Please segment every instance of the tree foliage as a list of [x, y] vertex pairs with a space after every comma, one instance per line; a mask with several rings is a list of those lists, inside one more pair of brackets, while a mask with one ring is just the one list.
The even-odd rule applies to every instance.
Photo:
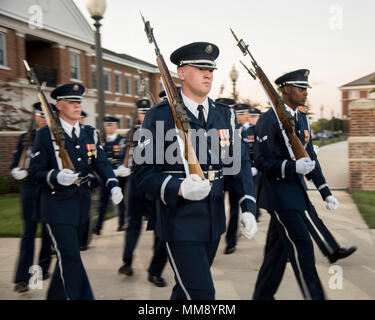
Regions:
[[17, 108], [14, 102], [20, 100], [20, 93], [18, 89], [13, 87], [9, 84], [5, 82], [0, 82], [0, 131], [19, 131], [26, 130], [31, 116], [32, 112], [24, 108]]

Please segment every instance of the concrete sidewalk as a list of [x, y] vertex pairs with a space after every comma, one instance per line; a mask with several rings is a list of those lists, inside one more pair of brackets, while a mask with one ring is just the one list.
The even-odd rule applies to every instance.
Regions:
[[[375, 230], [369, 230], [359, 213], [349, 194], [344, 191], [333, 192], [341, 204], [339, 209], [331, 212], [325, 209], [325, 204], [317, 191], [309, 191], [309, 195], [318, 213], [335, 237], [341, 246], [357, 245], [358, 249], [355, 254], [346, 259], [340, 260], [332, 267], [316, 246], [315, 251], [318, 272], [328, 299], [375, 299]], [[104, 230], [101, 236], [94, 236], [89, 250], [81, 253], [96, 299], [169, 299], [174, 281], [172, 271], [168, 263], [163, 274], [169, 286], [163, 288], [158, 288], [147, 282], [147, 269], [152, 255], [153, 234], [149, 231], [143, 231], [135, 253], [134, 264], [134, 275], [130, 277], [119, 275], [117, 271], [121, 264], [124, 236], [124, 232], [116, 232], [117, 220], [115, 218], [105, 222]], [[251, 299], [258, 271], [262, 262], [265, 242], [269, 219], [268, 214], [264, 212], [260, 219], [258, 232], [251, 241], [240, 237], [236, 252], [230, 255], [223, 255], [225, 243], [224, 237], [220, 244], [212, 269], [217, 299], [239, 299], [244, 300]], [[35, 289], [23, 294], [18, 294], [13, 291], [12, 279], [18, 251], [19, 239], [15, 238], [1, 238], [0, 243], [0, 299], [44, 299], [50, 280], [45, 281], [43, 289]], [[302, 299], [302, 295], [299, 289], [290, 264], [288, 264], [280, 287], [276, 295], [276, 299]], [[331, 146], [323, 147], [318, 156], [320, 160], [328, 181], [336, 177], [331, 177], [332, 171], [324, 169], [331, 161]], [[340, 159], [345, 151], [345, 146], [336, 144], [332, 148], [339, 147], [339, 151], [335, 150], [333, 159]], [[339, 282], [335, 281], [338, 272], [342, 272], [342, 289]], [[337, 183], [344, 184], [337, 178]], [[342, 178], [344, 173], [340, 172]], [[37, 244], [39, 248], [39, 238]]]

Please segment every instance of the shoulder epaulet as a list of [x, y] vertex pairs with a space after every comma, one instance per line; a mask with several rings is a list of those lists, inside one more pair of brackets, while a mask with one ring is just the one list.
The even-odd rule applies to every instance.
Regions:
[[95, 130], [96, 130], [96, 128], [90, 125], [81, 125], [84, 129]]
[[169, 101], [168, 103], [168, 100], [164, 100], [159, 103], [153, 106], [151, 109], [158, 108], [163, 106], [168, 105]]
[[230, 106], [221, 102], [217, 101], [214, 101], [216, 102], [212, 102], [216, 105], [214, 106], [219, 106], [223, 107], [230, 108]]

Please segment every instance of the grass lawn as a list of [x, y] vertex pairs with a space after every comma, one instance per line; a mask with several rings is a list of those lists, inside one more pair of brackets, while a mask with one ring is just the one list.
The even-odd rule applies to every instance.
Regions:
[[[19, 237], [22, 235], [23, 227], [23, 223], [19, 195], [0, 195], [0, 237]], [[117, 208], [113, 208], [115, 213], [111, 212], [111, 207], [109, 204], [108, 207], [107, 213], [105, 216], [105, 220], [109, 219], [117, 215]], [[41, 237], [41, 225], [39, 224], [37, 232], [37, 237]], [[97, 210], [95, 208], [94, 213], [93, 221], [96, 221]]]
[[335, 138], [331, 138], [323, 140], [313, 140], [313, 144], [319, 146], [317, 147], [322, 147], [327, 145], [339, 142], [344, 141], [347, 139], [342, 137], [341, 137], [337, 137]]
[[22, 232], [23, 224], [21, 210], [20, 200], [18, 195], [13, 196], [0, 196], [0, 237], [19, 237]]
[[351, 193], [351, 195], [359, 210], [370, 229], [375, 229], [375, 191], [361, 191], [359, 192], [355, 192]]

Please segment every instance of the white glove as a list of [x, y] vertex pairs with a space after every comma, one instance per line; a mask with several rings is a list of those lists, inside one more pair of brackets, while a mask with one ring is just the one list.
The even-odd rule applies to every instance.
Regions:
[[111, 194], [112, 194], [111, 198], [114, 205], [118, 205], [122, 200], [123, 199], [123, 195], [121, 189], [121, 188], [116, 186], [111, 189]]
[[326, 203], [326, 208], [329, 210], [336, 210], [338, 208], [339, 204], [338, 200], [334, 197], [334, 196], [330, 195], [325, 199]]
[[11, 170], [11, 173], [15, 180], [21, 180], [25, 179], [28, 175], [28, 171], [26, 170], [21, 170], [20, 168], [16, 167]]
[[120, 165], [117, 169], [113, 170], [116, 176], [119, 177], [126, 177], [130, 175], [131, 173], [131, 169], [126, 167], [122, 165]]
[[57, 177], [57, 182], [61, 185], [65, 186], [69, 186], [73, 184], [76, 180], [78, 177], [79, 173], [74, 173], [72, 170], [68, 169], [64, 169], [58, 172], [56, 179]]
[[296, 172], [300, 174], [305, 175], [311, 172], [315, 167], [315, 161], [316, 160], [312, 161], [308, 158], [307, 157], [299, 159], [296, 162]]
[[188, 200], [198, 201], [203, 199], [207, 197], [211, 189], [210, 185], [209, 180], [205, 179], [203, 180], [196, 174], [190, 174], [181, 184], [181, 191], [182, 197]]
[[245, 238], [250, 239], [254, 236], [257, 231], [257, 224], [255, 216], [250, 212], [243, 212], [242, 215], [241, 222], [243, 226], [242, 230], [242, 234]]
[[258, 173], [258, 172], [257, 168], [253, 167], [251, 168], [252, 176], [256, 176]]

